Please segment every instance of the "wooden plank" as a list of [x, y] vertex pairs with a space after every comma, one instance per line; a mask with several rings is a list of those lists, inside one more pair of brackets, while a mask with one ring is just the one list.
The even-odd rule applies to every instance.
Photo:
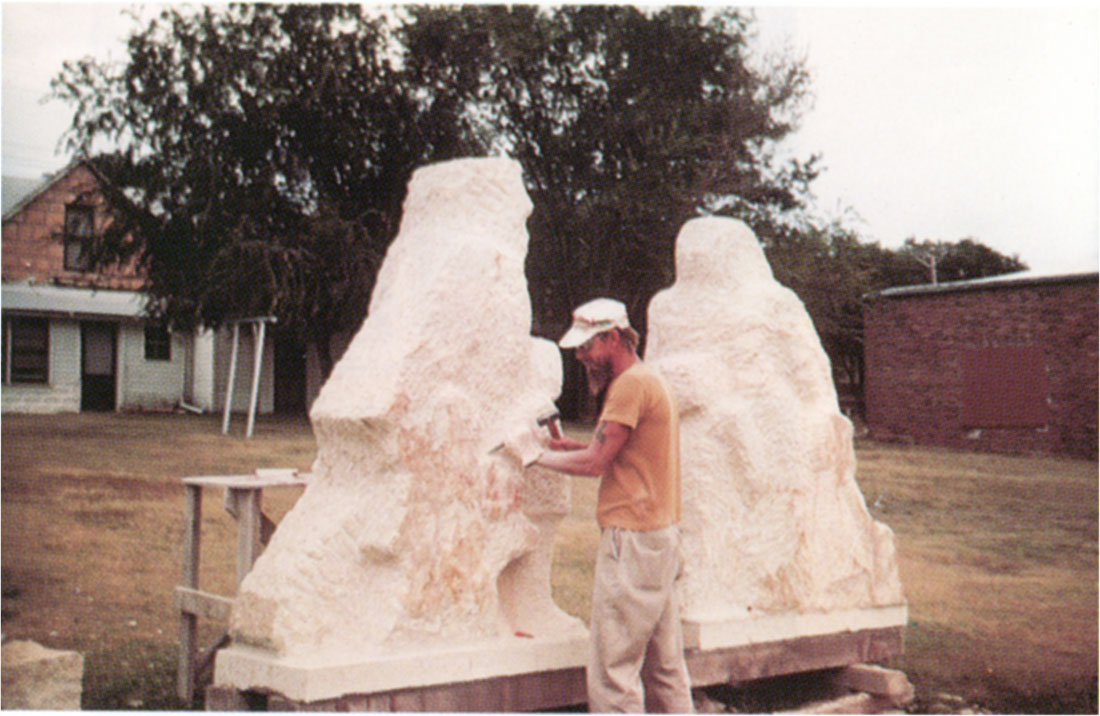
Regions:
[[[187, 485], [185, 489], [185, 519], [184, 544], [182, 557], [181, 580], [186, 588], [197, 589], [199, 580], [199, 565], [201, 550], [202, 487]], [[181, 613], [179, 619], [180, 635], [177, 680], [177, 697], [188, 703], [193, 699], [196, 681], [195, 656], [198, 645], [198, 629], [197, 618], [194, 614]]]
[[346, 712], [476, 712], [485, 713], [535, 711], [584, 704], [587, 699], [584, 667], [576, 667], [568, 669], [478, 680], [467, 682], [370, 694], [350, 694], [338, 698], [309, 703], [288, 701], [274, 695], [268, 700], [281, 699], [278, 710]]
[[239, 712], [248, 710], [249, 705], [244, 693], [232, 687], [210, 686], [205, 691], [205, 710], [210, 711], [230, 711]]
[[[295, 710], [422, 712], [507, 712], [538, 711], [584, 704], [587, 699], [584, 667], [573, 668], [370, 694], [361, 693], [310, 703], [288, 701], [279, 704], [280, 709]], [[904, 626], [808, 637], [701, 652], [693, 650], [685, 653], [693, 687], [721, 684], [735, 685], [775, 676], [811, 671], [831, 670], [897, 655], [902, 651]], [[821, 705], [827, 711], [831, 705]]]
[[175, 605], [181, 612], [205, 618], [209, 618], [224, 621], [228, 621], [235, 599], [184, 587], [176, 587], [174, 594]]
[[702, 652], [694, 650], [686, 652], [685, 656], [694, 687], [718, 684], [738, 684], [763, 678], [807, 671], [814, 671], [885, 659], [902, 653], [904, 626], [892, 627], [797, 638]]
[[260, 377], [262, 372], [266, 322], [262, 320], [252, 324], [253, 340], [253, 351], [254, 359], [246, 433], [246, 438], [251, 438], [254, 432], [255, 418], [259, 393]]
[[887, 697], [899, 705], [910, 702], [914, 695], [914, 689], [904, 672], [871, 664], [857, 664], [840, 669], [834, 677], [835, 684], [856, 691]]
[[237, 571], [237, 585], [239, 586], [252, 567], [261, 552], [261, 507], [262, 493], [260, 489], [229, 488], [238, 511], [238, 538], [236, 567]]
[[177, 674], [177, 697], [185, 702], [190, 703], [193, 697], [196, 679], [194, 658], [198, 640], [197, 617], [190, 614], [180, 614], [180, 625], [179, 662]]
[[247, 488], [290, 487], [300, 487], [308, 484], [311, 474], [280, 470], [273, 473], [212, 476], [191, 476], [182, 479], [183, 484], [206, 487]]
[[239, 349], [239, 334], [240, 322], [233, 322], [233, 334], [229, 372], [226, 385], [226, 393], [223, 417], [222, 434], [228, 434], [229, 430], [233, 394], [235, 385], [236, 373]]
[[195, 485], [185, 485], [185, 519], [184, 542], [182, 561], [182, 576], [181, 581], [184, 586], [197, 589], [201, 551], [202, 493], [202, 488]]
[[526, 674], [506, 682], [506, 703], [509, 707], [502, 710], [529, 711], [585, 704], [587, 700], [587, 686], [584, 666], [540, 674]]
[[461, 711], [493, 712], [498, 711], [518, 711], [519, 709], [505, 707], [503, 703], [504, 698], [503, 687], [507, 680], [497, 679], [486, 679], [463, 684], [461, 688], [430, 689], [424, 691], [420, 700], [422, 710], [439, 713]]
[[228, 645], [231, 641], [228, 630], [224, 630], [216, 641], [204, 650], [201, 656], [197, 658], [196, 674], [198, 679], [204, 679], [212, 673], [212, 669], [214, 665], [214, 661], [217, 651]]
[[424, 703], [431, 711], [451, 710], [482, 712], [515, 712], [541, 710], [582, 704], [587, 701], [584, 667], [488, 679], [461, 685], [448, 685], [431, 688], [425, 696]]

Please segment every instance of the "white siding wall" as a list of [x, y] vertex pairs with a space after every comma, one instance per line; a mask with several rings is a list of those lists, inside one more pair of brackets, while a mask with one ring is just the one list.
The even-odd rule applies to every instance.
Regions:
[[[117, 372], [117, 407], [155, 409], [175, 405], [181, 397], [203, 409], [221, 411], [224, 407], [232, 344], [232, 329], [204, 333], [194, 338], [185, 334], [173, 333], [172, 357], [170, 361], [146, 361], [144, 355], [144, 328], [141, 322], [127, 321], [120, 325], [118, 337]], [[78, 412], [80, 408], [80, 322], [74, 319], [50, 318], [50, 381], [43, 385], [22, 384], [2, 386], [0, 408], [3, 412], [32, 413]], [[249, 406], [253, 367], [252, 330], [246, 326], [241, 329], [233, 405], [234, 412], [246, 412]], [[265, 343], [257, 412], [270, 414], [274, 409], [274, 342], [269, 335]], [[192, 371], [190, 395], [186, 394], [188, 370]]]
[[144, 323], [127, 323], [122, 324], [119, 331], [118, 368], [119, 403], [122, 408], [163, 409], [174, 407], [184, 395], [184, 383], [188, 353], [187, 338], [185, 334], [172, 332], [171, 360], [149, 360], [145, 358]]
[[[247, 412], [249, 408], [254, 360], [253, 343], [253, 333], [250, 325], [241, 325], [232, 405], [233, 412]], [[215, 351], [215, 409], [220, 411], [224, 410], [227, 385], [232, 352], [232, 328], [224, 328], [217, 331]], [[265, 414], [274, 412], [274, 343], [268, 331], [265, 341], [257, 407], [257, 413]]]
[[45, 413], [78, 412], [80, 408], [80, 331], [78, 322], [70, 319], [51, 319], [49, 323], [49, 339], [50, 355], [49, 382], [45, 384], [25, 384], [3, 385], [1, 412], [26, 413]]
[[206, 411], [214, 410], [218, 403], [215, 387], [215, 342], [216, 334], [211, 330], [203, 329], [194, 336], [192, 347], [192, 381], [189, 398], [189, 403]]

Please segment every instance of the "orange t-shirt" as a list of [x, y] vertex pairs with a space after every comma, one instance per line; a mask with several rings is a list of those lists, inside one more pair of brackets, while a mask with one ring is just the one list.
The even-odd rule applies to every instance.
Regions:
[[632, 530], [645, 531], [663, 528], [679, 522], [681, 518], [681, 487], [678, 413], [672, 394], [662, 377], [643, 363], [638, 362], [615, 378], [609, 387], [600, 421], [616, 422], [631, 428], [629, 437], [600, 481], [597, 506], [597, 521], [601, 528], [612, 526]]

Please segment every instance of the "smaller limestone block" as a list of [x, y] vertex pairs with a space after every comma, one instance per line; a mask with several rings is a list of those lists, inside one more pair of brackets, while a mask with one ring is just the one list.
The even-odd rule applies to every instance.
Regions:
[[31, 641], [14, 641], [2, 645], [2, 705], [4, 709], [33, 710], [79, 710], [82, 692], [83, 656], [77, 652], [49, 649]]

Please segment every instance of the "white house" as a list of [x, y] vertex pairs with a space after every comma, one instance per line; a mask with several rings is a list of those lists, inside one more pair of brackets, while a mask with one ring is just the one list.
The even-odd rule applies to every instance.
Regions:
[[[22, 196], [12, 198], [10, 188], [18, 185], [4, 181], [2, 296], [2, 411], [45, 413], [88, 410], [159, 410], [182, 406], [217, 411], [224, 409], [233, 348], [233, 330], [190, 332], [173, 331], [144, 317], [144, 278], [131, 266], [99, 273], [87, 270], [81, 254], [82, 239], [108, 222], [107, 202], [120, 200], [107, 181], [89, 162], [77, 162]], [[253, 332], [247, 323], [241, 327], [232, 401], [233, 410], [249, 409], [253, 369]], [[276, 341], [269, 335], [265, 340], [257, 396], [257, 411], [266, 414], [276, 409]], [[305, 378], [289, 381], [304, 386]], [[284, 398], [283, 404], [297, 404]]]

